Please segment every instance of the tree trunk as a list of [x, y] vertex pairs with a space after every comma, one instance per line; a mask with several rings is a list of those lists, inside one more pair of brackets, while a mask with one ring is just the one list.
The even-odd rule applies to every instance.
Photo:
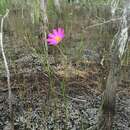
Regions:
[[54, 4], [56, 9], [59, 13], [61, 13], [61, 9], [60, 0], [54, 0]]
[[48, 21], [47, 14], [47, 0], [40, 0], [40, 6], [42, 19], [42, 20], [45, 25]]
[[[124, 6], [122, 17], [122, 20], [120, 22], [119, 31], [114, 40], [113, 41], [112, 46], [112, 50], [110, 51], [111, 57], [111, 65], [108, 77], [107, 79], [106, 88], [104, 92], [101, 108], [99, 116], [99, 122], [97, 128], [99, 130], [111, 130], [112, 128], [112, 122], [115, 111], [116, 92], [116, 88], [117, 88], [119, 82], [119, 78], [121, 65], [121, 61], [124, 54], [127, 46], [128, 34], [127, 18], [128, 14], [128, 8], [130, 4], [130, 0], [126, 0]], [[113, 14], [113, 11], [112, 17], [114, 17], [115, 10]], [[118, 0], [117, 1], [118, 3]], [[116, 7], [117, 9], [117, 6]]]
[[101, 120], [99, 120], [100, 122], [98, 128], [100, 130], [111, 130], [112, 124], [112, 119], [115, 112], [115, 105], [116, 93], [116, 89], [118, 85], [119, 78], [120, 72], [120, 61], [118, 57], [119, 56], [112, 56], [115, 58], [111, 58], [114, 60], [111, 61], [112, 63], [111, 69], [110, 69], [107, 81], [106, 88], [104, 92], [103, 99], [102, 103], [100, 116], [99, 119]]
[[46, 38], [46, 36], [45, 35], [47, 31], [48, 20], [47, 13], [47, 0], [40, 0], [40, 15], [41, 13], [40, 22], [40, 27], [39, 31], [40, 29], [39, 33], [40, 31], [39, 37], [40, 39], [44, 37], [44, 42]]

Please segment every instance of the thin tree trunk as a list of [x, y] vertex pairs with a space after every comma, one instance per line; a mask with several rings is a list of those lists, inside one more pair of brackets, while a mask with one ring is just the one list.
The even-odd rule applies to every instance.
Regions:
[[59, 13], [61, 13], [61, 9], [60, 0], [54, 0], [54, 4], [56, 9]]
[[[128, 4], [130, 4], [130, 0], [127, 0], [126, 3], [125, 5], [124, 3], [124, 10], [122, 16], [122, 20], [120, 22], [119, 31], [115, 37], [115, 38], [112, 44], [112, 50], [110, 51], [111, 57], [111, 65], [107, 81], [106, 86], [106, 88], [104, 92], [101, 109], [100, 111], [99, 118], [98, 130], [111, 130], [112, 128], [112, 122], [115, 111], [116, 92], [116, 90], [117, 86], [118, 87], [120, 73], [121, 63], [122, 58], [125, 52], [127, 46], [128, 34], [127, 20], [128, 10]], [[114, 17], [115, 11], [115, 9], [113, 13], [112, 11], [112, 17]], [[117, 1], [118, 3], [118, 0]], [[117, 9], [117, 6], [116, 7]]]
[[112, 64], [111, 69], [110, 69], [107, 81], [106, 88], [104, 92], [104, 93], [101, 109], [100, 118], [99, 116], [100, 122], [98, 128], [100, 130], [111, 130], [112, 124], [113, 114], [114, 116], [115, 111], [115, 107], [116, 93], [116, 89], [118, 85], [120, 70], [120, 61], [118, 57], [119, 56], [113, 56], [112, 61], [111, 60]]
[[47, 35], [46, 37], [47, 33], [46, 35], [47, 31], [48, 20], [47, 13], [47, 4], [48, 0], [40, 0], [40, 15], [41, 13], [40, 22], [40, 29], [39, 34], [40, 32], [39, 36], [40, 40], [42, 38], [44, 38], [43, 42], [44, 40], [46, 43], [46, 39]]
[[4, 50], [3, 43], [3, 27], [5, 18], [8, 16], [9, 12], [9, 10], [7, 10], [6, 13], [2, 18], [1, 22], [0, 37], [0, 44], [2, 55], [3, 58], [6, 71], [7, 79], [8, 93], [8, 98], [9, 106], [9, 110], [10, 114], [9, 112], [10, 116], [9, 114], [10, 120], [10, 124], [9, 127], [10, 125], [10, 130], [14, 130], [14, 121], [13, 114], [12, 99], [12, 94], [10, 82], [10, 73], [7, 60]]
[[47, 0], [40, 0], [40, 6], [41, 12], [42, 20], [44, 24], [47, 24], [48, 20], [47, 15]]

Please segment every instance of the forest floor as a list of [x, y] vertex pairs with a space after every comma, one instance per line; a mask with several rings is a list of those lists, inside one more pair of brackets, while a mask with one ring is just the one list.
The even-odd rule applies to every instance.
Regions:
[[[80, 63], [81, 67], [86, 66], [87, 69], [76, 69], [74, 65], [68, 65], [67, 67], [71, 72], [67, 75], [65, 83], [65, 94], [62, 94], [61, 82], [64, 74], [64, 67], [59, 65], [54, 65], [56, 70], [56, 74], [53, 78], [55, 86], [54, 91], [48, 99], [48, 90], [49, 86], [48, 79], [49, 81], [47, 74], [43, 73], [42, 66], [38, 61], [37, 57], [30, 55], [26, 55], [16, 61], [17, 65], [17, 70], [15, 67], [15, 74], [12, 66], [11, 75], [11, 83], [13, 95], [14, 120], [16, 130], [30, 130], [34, 129], [41, 130], [85, 130], [95, 125], [98, 121], [98, 113], [100, 109], [101, 103], [102, 92], [100, 86], [101, 86], [100, 81], [101, 72], [103, 71], [101, 67], [98, 63], [91, 61], [84, 63]], [[113, 125], [113, 130], [130, 130], [130, 95], [129, 82], [124, 82], [118, 86], [116, 102], [116, 107]], [[2, 74], [0, 81], [0, 130], [7, 130], [9, 117], [8, 102], [8, 92], [6, 82], [6, 76]]]
[[[100, 29], [101, 33], [98, 36], [99, 30], [83, 31], [84, 38], [80, 37], [81, 30], [81, 26], [89, 26], [82, 21], [79, 22], [75, 20], [71, 32], [68, 31], [67, 35], [70, 35], [66, 41], [67, 46], [65, 54], [68, 58], [67, 64], [63, 58], [57, 50], [52, 47], [48, 48], [55, 51], [49, 52], [48, 60], [53, 70], [53, 75], [48, 76], [48, 73], [46, 72], [42, 62], [37, 54], [31, 52], [25, 42], [20, 35], [13, 33], [11, 37], [10, 35], [5, 33], [4, 40], [4, 45], [6, 49], [6, 52], [8, 59], [11, 76], [11, 84], [13, 96], [13, 101], [14, 123], [16, 130], [88, 130], [86, 129], [92, 130], [94, 126], [98, 123], [98, 116], [100, 109], [101, 104], [101, 100], [105, 86], [105, 82], [108, 74], [109, 68], [101, 64], [101, 56], [100, 52], [97, 48], [92, 49], [93, 45], [89, 43], [99, 40], [97, 41], [97, 46], [102, 49], [106, 41], [110, 41], [110, 37], [105, 35], [106, 32], [102, 34], [102, 29]], [[113, 130], [130, 130], [130, 81], [126, 77], [125, 81], [124, 74], [120, 80], [117, 90], [116, 99], [116, 108], [114, 117], [113, 122]], [[6, 80], [7, 79], [4, 68], [3, 62], [1, 59], [0, 64], [1, 73], [0, 71], [0, 130], [6, 130], [10, 127], [9, 120], [8, 97], [8, 92]], [[80, 56], [75, 54], [81, 49], [83, 50]], [[79, 42], [86, 42], [84, 46], [79, 46]], [[128, 71], [128, 67], [126, 67], [122, 74]], [[84, 13], [82, 17], [80, 20], [84, 19]], [[70, 40], [73, 44], [69, 44]], [[130, 71], [127, 77], [128, 77], [130, 76]], [[102, 37], [104, 36], [106, 36], [103, 40]], [[80, 41], [81, 38], [84, 41]]]

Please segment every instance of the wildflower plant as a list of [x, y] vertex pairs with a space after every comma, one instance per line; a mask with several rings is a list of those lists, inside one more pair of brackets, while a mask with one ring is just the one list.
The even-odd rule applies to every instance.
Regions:
[[49, 45], [56, 46], [58, 50], [59, 50], [61, 54], [64, 58], [66, 61], [67, 58], [64, 54], [63, 52], [58, 45], [60, 42], [61, 44], [61, 42], [64, 38], [65, 34], [64, 33], [64, 29], [62, 28], [57, 28], [59, 29], [54, 29], [53, 28], [52, 33], [49, 33], [47, 39], [48, 46]]
[[48, 34], [48, 38], [47, 39], [48, 45], [51, 45], [56, 46], [57, 45], [63, 40], [64, 36], [64, 29], [63, 28], [59, 28], [57, 29], [53, 29], [53, 32]]

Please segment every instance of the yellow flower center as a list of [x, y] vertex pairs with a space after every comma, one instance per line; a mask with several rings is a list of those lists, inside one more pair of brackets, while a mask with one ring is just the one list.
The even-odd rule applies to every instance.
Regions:
[[59, 36], [56, 36], [55, 39], [57, 42], [58, 44], [61, 40], [61, 38]]

